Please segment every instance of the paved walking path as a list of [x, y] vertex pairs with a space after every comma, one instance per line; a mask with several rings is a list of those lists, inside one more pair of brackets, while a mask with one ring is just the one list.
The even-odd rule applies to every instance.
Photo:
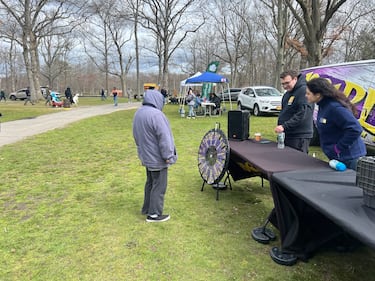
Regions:
[[84, 106], [74, 107], [55, 113], [39, 116], [35, 118], [25, 119], [15, 121], [5, 122], [0, 124], [0, 147], [4, 145], [14, 143], [34, 135], [58, 128], [62, 128], [68, 124], [87, 118], [95, 116], [109, 114], [118, 111], [138, 108], [142, 103], [137, 102], [135, 103], [121, 103], [116, 107], [111, 104], [95, 106]]

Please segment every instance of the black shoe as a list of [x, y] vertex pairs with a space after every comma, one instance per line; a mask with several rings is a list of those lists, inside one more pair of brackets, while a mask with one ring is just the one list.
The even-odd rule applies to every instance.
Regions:
[[156, 217], [147, 216], [146, 221], [149, 222], [162, 222], [166, 221], [170, 219], [170, 215], [160, 215]]

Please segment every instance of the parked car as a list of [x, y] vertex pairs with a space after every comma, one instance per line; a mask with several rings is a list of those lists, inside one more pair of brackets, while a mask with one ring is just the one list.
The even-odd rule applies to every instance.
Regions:
[[[22, 88], [22, 89], [16, 91], [9, 94], [9, 99], [11, 100], [15, 100], [19, 99], [22, 100], [26, 99], [26, 88]], [[47, 97], [46, 94], [47, 87], [45, 86], [41, 86], [40, 89], [43, 97], [45, 98]], [[61, 96], [59, 95], [61, 94], [57, 93], [56, 92], [57, 96]]]
[[281, 109], [281, 105], [282, 95], [276, 88], [265, 86], [253, 86], [251, 87], [244, 87], [238, 96], [237, 105], [239, 110], [248, 109], [256, 116], [263, 114], [272, 113], [279, 113]]
[[229, 97], [230, 95], [231, 101], [237, 101], [239, 93], [241, 92], [241, 88], [230, 88], [228, 94], [228, 89], [225, 89], [222, 93], [218, 94], [222, 101], [229, 101]]
[[9, 95], [9, 99], [11, 100], [15, 100], [19, 99], [23, 100], [26, 99], [26, 88], [25, 88], [18, 90], [15, 92], [10, 93]]

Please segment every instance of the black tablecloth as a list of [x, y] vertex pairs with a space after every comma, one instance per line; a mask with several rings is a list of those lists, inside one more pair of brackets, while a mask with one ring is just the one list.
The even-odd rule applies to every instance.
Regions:
[[327, 163], [321, 160], [312, 157], [304, 153], [288, 147], [279, 150], [276, 143], [265, 140], [265, 143], [256, 141], [249, 139], [250, 140], [239, 141], [231, 140], [229, 141], [230, 151], [230, 158], [228, 168], [233, 179], [237, 180], [255, 176], [261, 176], [269, 180], [274, 172], [280, 172], [298, 170], [330, 169]]
[[292, 252], [299, 256], [308, 256], [320, 246], [345, 232], [375, 249], [375, 210], [364, 205], [362, 189], [355, 186], [356, 171], [350, 170], [342, 172], [324, 169], [312, 171], [296, 171], [273, 173], [271, 181], [271, 189], [274, 201], [277, 221], [275, 223], [280, 231], [282, 251]]
[[260, 176], [269, 180], [275, 207], [270, 217], [271, 221], [280, 231], [282, 250], [294, 254], [302, 259], [308, 257], [322, 245], [346, 233], [368, 245], [375, 248], [375, 210], [367, 207], [363, 203], [362, 190], [355, 186], [355, 171], [349, 170], [342, 172], [338, 172], [331, 169], [328, 163], [291, 148], [278, 149], [275, 142], [262, 143], [251, 140], [240, 141], [230, 140], [230, 154], [229, 169], [231, 176], [235, 180], [256, 176]]

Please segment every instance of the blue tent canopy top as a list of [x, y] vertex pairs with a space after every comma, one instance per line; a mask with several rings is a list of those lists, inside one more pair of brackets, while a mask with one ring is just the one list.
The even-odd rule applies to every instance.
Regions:
[[227, 83], [229, 82], [227, 78], [218, 74], [210, 72], [205, 72], [200, 75], [195, 77], [192, 77], [186, 80], [186, 83]]

